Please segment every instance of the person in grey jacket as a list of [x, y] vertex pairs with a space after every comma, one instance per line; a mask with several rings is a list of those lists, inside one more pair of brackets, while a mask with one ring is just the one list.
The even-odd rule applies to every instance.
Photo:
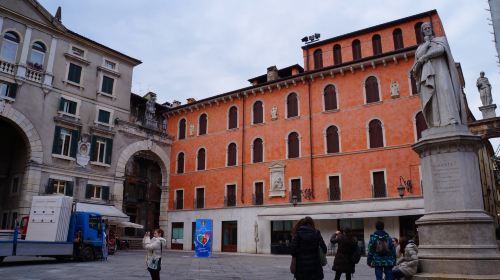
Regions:
[[393, 275], [395, 279], [410, 277], [416, 274], [418, 266], [418, 248], [413, 240], [408, 240], [403, 237], [400, 241], [400, 246], [399, 250], [401, 255], [397, 258], [396, 266], [393, 270]]
[[[162, 247], [166, 245], [166, 241], [163, 237], [164, 232], [160, 229], [156, 229], [153, 233], [154, 238], [150, 238], [150, 233], [146, 231], [143, 241], [143, 246], [147, 251], [147, 256], [146, 260], [147, 268], [151, 275], [152, 280], [160, 280], [161, 261], [162, 255]], [[151, 269], [151, 263], [154, 262], [158, 263], [157, 269]]]

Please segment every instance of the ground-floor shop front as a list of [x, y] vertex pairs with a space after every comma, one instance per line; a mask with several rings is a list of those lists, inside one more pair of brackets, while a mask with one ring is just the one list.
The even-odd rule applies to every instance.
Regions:
[[[316, 228], [320, 230], [325, 241], [330, 245], [328, 241], [337, 229], [349, 227], [357, 238], [361, 248], [366, 248], [370, 235], [375, 229], [375, 223], [380, 220], [384, 221], [386, 230], [392, 237], [408, 236], [415, 238], [417, 234], [415, 222], [424, 212], [423, 198], [417, 198], [368, 200], [333, 203], [325, 203], [297, 205], [281, 205], [261, 207], [242, 207], [214, 209], [180, 210], [169, 211], [167, 238], [169, 248], [183, 250], [193, 250], [193, 240], [195, 240], [195, 219], [213, 219], [212, 248], [213, 252], [234, 252], [257, 253], [288, 254], [291, 240], [291, 229], [297, 221], [306, 216], [310, 216], [314, 219]], [[329, 246], [330, 252], [334, 249]]]

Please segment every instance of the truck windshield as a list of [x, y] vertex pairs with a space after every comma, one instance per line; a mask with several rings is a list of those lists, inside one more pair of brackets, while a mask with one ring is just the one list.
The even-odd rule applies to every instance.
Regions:
[[99, 233], [101, 230], [101, 220], [99, 216], [90, 215], [92, 216], [89, 217], [89, 227], [95, 230]]

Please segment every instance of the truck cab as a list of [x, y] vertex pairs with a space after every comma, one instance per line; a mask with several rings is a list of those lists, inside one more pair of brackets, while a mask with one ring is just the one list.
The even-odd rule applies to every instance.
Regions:
[[101, 215], [97, 213], [87, 212], [74, 212], [71, 218], [68, 235], [68, 242], [74, 242], [75, 248], [74, 256], [85, 261], [89, 261], [102, 258], [102, 249], [104, 241], [104, 226]]

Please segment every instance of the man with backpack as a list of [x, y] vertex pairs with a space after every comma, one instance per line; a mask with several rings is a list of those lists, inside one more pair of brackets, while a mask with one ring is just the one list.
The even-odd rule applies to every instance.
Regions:
[[385, 274], [385, 280], [393, 280], [392, 268], [395, 264], [396, 260], [396, 253], [394, 245], [391, 238], [388, 233], [384, 231], [384, 224], [381, 220], [376, 223], [376, 231], [370, 236], [370, 240], [368, 246], [368, 252], [367, 263], [370, 267], [375, 268], [375, 274], [377, 280], [383, 280], [383, 274]]

